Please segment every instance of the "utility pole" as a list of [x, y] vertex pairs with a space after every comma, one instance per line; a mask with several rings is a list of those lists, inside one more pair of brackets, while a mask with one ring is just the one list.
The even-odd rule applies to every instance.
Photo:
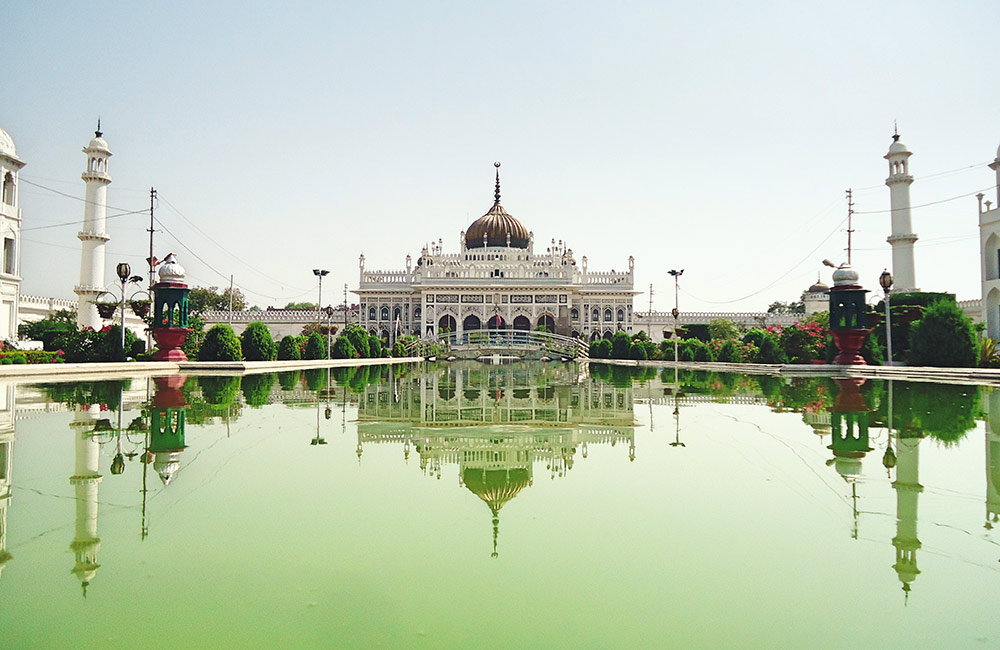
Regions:
[[153, 247], [154, 225], [154, 204], [157, 194], [155, 188], [150, 187], [150, 204], [149, 213], [150, 217], [149, 234], [149, 254], [148, 263], [149, 283], [148, 290], [150, 293], [149, 299], [152, 300], [152, 293], [154, 281], [154, 266]]
[[231, 273], [231, 280], [229, 292], [229, 318], [228, 318], [230, 326], [232, 325], [233, 313], [233, 299], [234, 281], [234, 277]]
[[653, 287], [652, 282], [649, 286], [649, 301], [648, 324], [648, 332], [649, 338], [651, 341], [653, 337], [652, 332], [652, 309]]
[[848, 217], [847, 240], [847, 262], [849, 266], [851, 263], [851, 253], [852, 247], [851, 242], [852, 234], [854, 231], [852, 227], [853, 205], [853, 200], [852, 189], [848, 188], [846, 191], [846, 195], [848, 204]]
[[346, 329], [348, 322], [348, 314], [347, 291], [348, 286], [346, 282], [343, 286], [344, 306], [344, 328]]

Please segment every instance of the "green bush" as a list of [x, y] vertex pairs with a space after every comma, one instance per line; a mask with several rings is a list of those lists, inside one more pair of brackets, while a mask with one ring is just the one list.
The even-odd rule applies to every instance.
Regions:
[[247, 361], [274, 361], [277, 357], [277, 346], [267, 326], [262, 322], [256, 321], [248, 324], [241, 336], [241, 344], [244, 357]]
[[810, 322], [803, 324], [796, 324], [782, 328], [779, 341], [789, 363], [798, 364], [809, 363], [814, 360], [821, 359], [825, 356], [825, 330], [818, 323]]
[[338, 359], [353, 359], [358, 357], [358, 354], [351, 341], [347, 336], [340, 336], [336, 341], [333, 347], [332, 353], [332, 357]]
[[358, 356], [365, 357], [369, 356], [371, 347], [369, 341], [369, 333], [357, 324], [349, 324], [343, 331], [341, 338], [346, 337], [350, 342], [356, 354], [353, 356]]
[[594, 359], [611, 359], [612, 345], [610, 341], [606, 339], [599, 339], [599, 340], [592, 342], [590, 348], [590, 357]]
[[206, 334], [204, 321], [200, 316], [189, 313], [188, 324], [188, 328], [192, 330], [187, 336], [184, 343], [181, 348], [189, 359], [200, 359], [200, 352], [201, 346], [204, 341]]
[[209, 404], [217, 406], [226, 406], [232, 404], [240, 387], [241, 382], [239, 377], [231, 376], [203, 376], [197, 378], [197, 382], [201, 389], [204, 400]]
[[673, 339], [665, 339], [658, 345], [661, 359], [669, 361], [674, 361], [674, 346], [675, 344]]
[[286, 361], [291, 360], [299, 360], [301, 356], [298, 343], [296, 338], [289, 335], [282, 338], [277, 351], [277, 356], [278, 360]]
[[695, 360], [695, 348], [700, 341], [697, 339], [682, 339], [678, 345], [678, 360], [688, 362]]
[[739, 353], [736, 341], [732, 339], [729, 339], [724, 341], [718, 352], [717, 359], [720, 362], [735, 363], [740, 361]]
[[962, 367], [974, 367], [977, 360], [977, 344], [972, 324], [953, 300], [939, 300], [926, 309], [922, 318], [911, 327], [910, 350], [910, 361], [911, 365]]
[[203, 361], [237, 361], [243, 359], [241, 344], [231, 327], [226, 324], [216, 324], [206, 334], [199, 351], [198, 360]]
[[63, 351], [65, 362], [75, 363], [94, 362], [105, 360], [106, 350], [104, 335], [100, 332], [90, 328], [60, 332], [52, 340], [53, 349]]
[[394, 343], [392, 347], [391, 356], [395, 358], [400, 358], [408, 356], [407, 349], [405, 343], [401, 339], [397, 339]]
[[734, 321], [723, 318], [712, 319], [708, 325], [708, 332], [712, 340], [728, 340], [738, 338], [739, 334], [739, 329]]
[[699, 362], [711, 362], [715, 361], [715, 356], [713, 352], [706, 343], [698, 339], [691, 339], [694, 352], [694, 361]]
[[326, 359], [326, 339], [317, 332], [313, 332], [308, 335], [305, 351], [303, 357], [308, 360]]
[[760, 340], [758, 347], [759, 349], [756, 362], [766, 364], [784, 364], [788, 362], [787, 356], [785, 352], [782, 348], [777, 337], [770, 333], [765, 331], [765, 335]]
[[[322, 369], [309, 369], [305, 371], [305, 379], [308, 390], [313, 391], [317, 391], [322, 390], [325, 386], [326, 372]], [[334, 373], [340, 370], [352, 370], [354, 369], [334, 368]]]
[[629, 358], [629, 352], [631, 345], [631, 338], [623, 331], [618, 331], [613, 336], [611, 340], [611, 358], [616, 359], [625, 359]]
[[278, 381], [282, 390], [286, 391], [290, 391], [294, 390], [301, 380], [301, 373], [298, 369], [294, 371], [283, 372], [278, 374]]
[[628, 358], [634, 360], [647, 360], [647, 353], [641, 342], [633, 342], [629, 349], [629, 354]]
[[78, 332], [75, 310], [59, 310], [46, 319], [19, 325], [18, 330], [19, 337], [23, 339], [38, 340], [43, 342], [43, 349], [47, 351], [54, 351], [60, 348], [54, 346], [54, 339], [62, 334]]
[[368, 349], [369, 351], [367, 356], [370, 358], [378, 358], [383, 356], [383, 347], [380, 338], [376, 336], [369, 336], [368, 341], [369, 345]]
[[704, 342], [711, 340], [711, 337], [708, 324], [692, 324], [683, 326], [682, 338], [697, 339]]

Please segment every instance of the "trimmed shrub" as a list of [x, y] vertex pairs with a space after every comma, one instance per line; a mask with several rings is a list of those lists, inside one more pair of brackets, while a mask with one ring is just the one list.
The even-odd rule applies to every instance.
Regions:
[[233, 376], [203, 376], [197, 378], [198, 385], [201, 387], [203, 397], [206, 403], [217, 406], [227, 406], [234, 402], [236, 395], [240, 388], [240, 378]]
[[349, 337], [343, 335], [338, 337], [333, 347], [332, 353], [332, 357], [338, 359], [353, 359], [358, 357], [358, 354]]
[[285, 361], [288, 360], [299, 360], [301, 356], [297, 340], [293, 337], [287, 334], [279, 343], [277, 353], [277, 359]]
[[592, 342], [590, 348], [590, 357], [596, 359], [607, 359], [611, 358], [612, 345], [610, 341], [605, 339], [599, 339], [599, 340]]
[[623, 331], [618, 331], [612, 336], [611, 343], [612, 348], [611, 353], [611, 358], [618, 359], [625, 359], [629, 358], [629, 352], [631, 345], [631, 338]]
[[777, 337], [765, 331], [758, 346], [759, 350], [757, 356], [756, 362], [767, 364], [783, 364], [788, 362], [786, 353], [781, 347]]
[[308, 335], [305, 351], [304, 358], [308, 360], [326, 359], [326, 343], [323, 336], [316, 332], [313, 332]]
[[913, 325], [911, 332], [909, 360], [913, 365], [963, 367], [974, 367], [977, 360], [977, 345], [972, 324], [953, 300], [939, 300], [926, 309], [922, 318]]
[[370, 352], [369, 336], [368, 332], [356, 324], [350, 324], [344, 328], [341, 338], [347, 337], [355, 352], [355, 356], [368, 357]]
[[694, 361], [699, 362], [711, 362], [715, 361], [715, 356], [712, 350], [703, 341], [696, 339], [691, 340], [697, 344], [692, 345], [694, 352]]
[[398, 339], [394, 342], [391, 353], [391, 357], [400, 358], [408, 356], [408, 354], [405, 343], [400, 339]]
[[263, 322], [257, 321], [248, 324], [241, 336], [241, 342], [244, 358], [248, 361], [274, 361], [277, 357], [277, 347], [268, 328]]
[[243, 359], [241, 343], [230, 326], [226, 324], [216, 324], [206, 334], [199, 351], [198, 360], [203, 361], [235, 361]]
[[643, 345], [639, 342], [633, 342], [629, 349], [629, 359], [636, 360], [647, 360], [647, 354]]
[[661, 359], [669, 361], [674, 361], [674, 339], [664, 339], [659, 345], [659, 350]]
[[301, 380], [301, 373], [298, 369], [294, 371], [284, 372], [278, 374], [278, 381], [282, 390], [286, 391], [290, 391], [294, 390]]
[[711, 341], [711, 337], [708, 324], [690, 324], [683, 327], [682, 337], [697, 339], [703, 342]]
[[245, 400], [248, 405], [254, 408], [258, 408], [266, 404], [275, 380], [275, 373], [263, 373], [265, 374], [247, 375], [243, 376], [241, 382], [241, 390]]
[[382, 343], [379, 337], [369, 335], [368, 340], [368, 352], [367, 356], [370, 358], [378, 358], [383, 356], [383, 348]]
[[727, 339], [722, 345], [717, 356], [717, 360], [721, 362], [735, 363], [740, 361], [739, 354], [736, 341], [732, 339]]

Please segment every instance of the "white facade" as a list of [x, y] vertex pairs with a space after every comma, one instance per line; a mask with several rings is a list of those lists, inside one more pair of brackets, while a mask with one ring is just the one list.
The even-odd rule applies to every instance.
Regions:
[[83, 151], [87, 156], [87, 168], [80, 177], [86, 182], [86, 197], [83, 228], [78, 234], [81, 244], [80, 282], [73, 290], [78, 295], [77, 314], [77, 326], [100, 329], [104, 324], [93, 302], [105, 289], [105, 246], [110, 237], [106, 232], [107, 204], [107, 188], [112, 180], [108, 173], [108, 160], [112, 154], [101, 134], [99, 122], [94, 138]]
[[442, 331], [461, 332], [482, 329], [533, 329], [544, 325], [553, 333], [590, 339], [610, 338], [618, 330], [633, 332], [634, 259], [629, 257], [625, 271], [590, 272], [586, 255], [578, 262], [564, 241], [552, 239], [544, 251], [535, 252], [534, 236], [520, 222], [505, 212], [499, 202], [499, 176], [494, 206], [465, 232], [460, 234], [458, 253], [444, 253], [441, 240], [423, 248], [415, 266], [408, 254], [404, 269], [392, 271], [368, 270], [361, 254], [359, 279], [360, 325], [389, 341], [402, 334], [432, 336]]
[[15, 339], [17, 331], [18, 307], [21, 280], [20, 271], [20, 248], [21, 214], [19, 203], [19, 172], [26, 164], [18, 158], [13, 140], [7, 132], [0, 128], [0, 183], [2, 187], [0, 198], [0, 228], [3, 240], [3, 257], [0, 269], [0, 339]]
[[[982, 321], [986, 323], [986, 335], [991, 338], [1000, 340], [1000, 185], [998, 185], [995, 206], [992, 200], [984, 200], [984, 195], [978, 195], [979, 203], [979, 217], [982, 300]], [[996, 158], [989, 166], [996, 174], [997, 183], [1000, 184], [1000, 149], [998, 149]]]
[[916, 291], [915, 270], [913, 247], [918, 238], [912, 231], [909, 187], [914, 180], [908, 169], [908, 159], [912, 154], [899, 139], [899, 135], [895, 134], [888, 152], [884, 157], [889, 163], [889, 175], [885, 182], [890, 189], [891, 215], [891, 235], [886, 239], [892, 248], [892, 273], [894, 281], [893, 292]]

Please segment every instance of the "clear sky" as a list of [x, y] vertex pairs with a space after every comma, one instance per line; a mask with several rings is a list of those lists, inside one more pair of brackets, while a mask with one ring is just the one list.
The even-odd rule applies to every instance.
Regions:
[[[160, 191], [156, 255], [176, 251], [193, 284], [227, 286], [230, 273], [252, 302], [264, 306], [317, 298], [313, 267], [329, 268], [323, 303], [340, 299], [344, 282], [356, 289], [360, 252], [370, 268], [402, 269], [407, 252], [417, 257], [424, 242], [443, 238], [446, 252], [457, 252], [459, 233], [492, 205], [494, 161], [502, 161], [503, 206], [535, 233], [536, 251], [561, 238], [595, 270], [625, 269], [629, 254], [636, 258], [636, 308], [646, 310], [651, 282], [656, 310], [673, 307], [671, 268], [683, 268], [681, 309], [751, 310], [798, 297], [825, 270], [819, 260], [845, 258], [845, 189], [853, 186], [859, 213], [889, 209], [885, 159], [895, 121], [911, 152], [912, 204], [923, 205], [992, 187], [996, 177], [987, 167], [1000, 145], [1000, 97], [995, 64], [1000, 5], [995, 0], [954, 2], [467, 2], [177, 2], [168, 3], [76, 2], [8, 2], [0, 5], [5, 61], [0, 87], [0, 126], [11, 134], [26, 165], [22, 179], [83, 199], [84, 147], [100, 115], [111, 158], [110, 213], [147, 207], [150, 186]], [[83, 203], [22, 182], [24, 294], [70, 297], [79, 277], [79, 224], [37, 229], [82, 219]], [[970, 196], [913, 210], [918, 286], [980, 297], [976, 198]], [[891, 266], [887, 212], [855, 216], [854, 261], [864, 283], [875, 290], [882, 267]], [[141, 271], [148, 248], [148, 215], [109, 219], [108, 280], [121, 259]]]

